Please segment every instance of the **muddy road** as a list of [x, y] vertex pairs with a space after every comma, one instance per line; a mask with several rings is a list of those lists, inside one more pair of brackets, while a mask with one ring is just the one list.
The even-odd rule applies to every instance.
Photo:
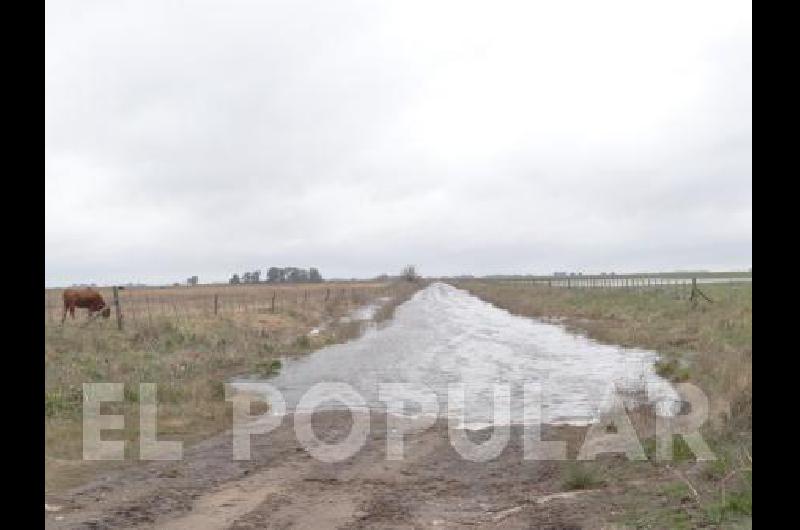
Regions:
[[[333, 464], [317, 461], [297, 442], [291, 416], [276, 430], [267, 435], [253, 436], [250, 461], [233, 461], [230, 433], [223, 434], [187, 451], [182, 461], [145, 464], [59, 497], [48, 497], [47, 503], [60, 509], [45, 516], [47, 528], [158, 528], [163, 529], [272, 528], [602, 528], [606, 519], [614, 514], [614, 505], [608, 503], [609, 495], [633, 490], [638, 486], [635, 480], [596, 490], [563, 491], [561, 479], [562, 462], [524, 460], [522, 450], [522, 434], [519, 426], [512, 427], [509, 444], [499, 457], [487, 462], [466, 462], [449, 444], [447, 423], [442, 419], [429, 429], [407, 436], [403, 461], [386, 460], [386, 415], [373, 413], [367, 443], [354, 457]], [[314, 415], [313, 424], [319, 437], [333, 442], [343, 439], [350, 427], [350, 415], [343, 411], [326, 411]], [[555, 427], [544, 429], [543, 439], [569, 440], [568, 452], [572, 459], [582, 439], [584, 427]], [[474, 432], [475, 443], [487, 438], [488, 433]]]
[[[561, 480], [565, 462], [523, 459], [523, 431], [527, 417], [522, 406], [522, 386], [535, 380], [542, 387], [542, 440], [566, 440], [569, 458], [574, 458], [589, 424], [601, 414], [605, 397], [613, 388], [643, 387], [664, 406], [672, 406], [673, 389], [653, 373], [654, 353], [599, 344], [567, 332], [563, 327], [511, 315], [447, 284], [432, 284], [397, 309], [393, 320], [346, 344], [331, 346], [284, 366], [280, 374], [267, 382], [285, 396], [288, 413], [275, 431], [251, 437], [251, 459], [234, 461], [231, 431], [185, 450], [182, 460], [131, 465], [128, 469], [60, 496], [46, 496], [45, 524], [49, 528], [364, 528], [602, 528], [619, 510], [612, 499], [638, 487], [635, 479], [621, 479], [601, 488], [565, 492]], [[369, 408], [369, 429], [362, 449], [344, 460], [328, 463], [314, 458], [298, 440], [292, 412], [306, 390], [321, 382], [344, 382], [356, 390]], [[436, 422], [426, 429], [406, 435], [403, 460], [387, 460], [387, 417], [380, 389], [383, 383], [420, 383], [429, 391], [423, 396], [434, 401], [419, 407], [438, 410]], [[354, 416], [333, 401], [318, 407], [311, 417], [316, 438], [333, 445], [350, 434]], [[494, 431], [492, 425], [510, 428], [509, 442], [499, 455], [484, 462], [467, 461], [451, 445], [451, 430], [460, 432], [476, 444], [488, 439]], [[496, 384], [507, 385], [509, 412], [503, 421], [495, 422], [494, 401]], [[457, 407], [447, 402], [448, 390], [454, 385], [464, 389], [465, 401]]]

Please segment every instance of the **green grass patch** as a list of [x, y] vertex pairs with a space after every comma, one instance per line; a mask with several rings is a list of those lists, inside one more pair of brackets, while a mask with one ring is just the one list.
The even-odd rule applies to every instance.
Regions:
[[688, 530], [696, 527], [690, 515], [685, 509], [678, 507], [639, 507], [627, 511], [620, 521], [626, 526], [637, 528]]
[[82, 387], [70, 387], [63, 389], [59, 389], [45, 393], [45, 417], [49, 418], [63, 416], [70, 416], [75, 414], [81, 409], [82, 403]]
[[256, 368], [257, 373], [262, 377], [269, 377], [278, 374], [282, 366], [281, 360], [273, 359], [272, 360], [264, 361], [257, 363]]
[[[673, 436], [672, 459], [673, 462], [681, 462], [690, 461], [695, 459], [695, 455], [682, 436], [675, 435]], [[657, 448], [657, 440], [653, 437], [642, 440], [642, 446], [646, 456], [651, 461], [658, 461], [656, 452]]]
[[692, 499], [692, 494], [687, 484], [680, 481], [676, 481], [662, 486], [661, 492], [672, 500], [677, 501], [682, 501]]
[[658, 375], [673, 382], [684, 382], [689, 380], [690, 376], [690, 369], [686, 366], [682, 366], [680, 362], [676, 359], [671, 359], [667, 360], [661, 359], [655, 363], [655, 370]]
[[564, 470], [562, 478], [562, 488], [568, 491], [590, 489], [603, 485], [604, 481], [598, 469], [593, 465], [581, 463], [571, 463]]
[[711, 503], [705, 507], [705, 514], [712, 523], [717, 524], [734, 521], [752, 516], [752, 488], [748, 488], [741, 491], [736, 491], [728, 493], [722, 499], [722, 495], [717, 501]]

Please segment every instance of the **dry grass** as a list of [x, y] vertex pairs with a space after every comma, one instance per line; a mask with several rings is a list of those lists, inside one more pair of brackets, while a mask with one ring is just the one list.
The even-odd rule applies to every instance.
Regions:
[[[116, 462], [82, 462], [82, 384], [86, 382], [113, 382], [125, 384], [125, 402], [108, 405], [109, 413], [125, 414], [125, 430], [104, 432], [104, 440], [128, 439], [126, 462], [138, 457], [138, 384], [155, 382], [158, 386], [159, 439], [178, 439], [188, 445], [230, 427], [229, 410], [224, 398], [224, 382], [236, 374], [257, 373], [266, 376], [279, 370], [279, 358], [309, 352], [325, 345], [348, 340], [360, 332], [358, 323], [341, 323], [338, 319], [364, 304], [384, 296], [392, 298], [376, 318], [388, 318], [395, 306], [412, 295], [419, 285], [406, 282], [364, 282], [264, 286], [200, 286], [192, 288], [134, 289], [120, 291], [125, 328], [119, 332], [113, 319], [88, 321], [84, 310], [61, 326], [56, 303], [62, 295], [58, 290], [46, 291], [45, 338], [45, 369], [46, 489], [56, 491], [79, 484], [99, 473], [125, 464]], [[214, 314], [214, 295], [218, 295], [218, 314]], [[110, 290], [101, 290], [107, 301], [111, 300]]]
[[[240, 285], [216, 284], [191, 287], [127, 288], [120, 290], [120, 299], [126, 325], [136, 326], [149, 323], [153, 318], [164, 316], [176, 321], [214, 316], [214, 301], [216, 295], [218, 315], [239, 317], [251, 314], [270, 314], [274, 295], [276, 312], [284, 315], [299, 311], [310, 320], [326, 316], [325, 311], [339, 303], [364, 303], [394, 288], [395, 283], [381, 282], [327, 282], [316, 284], [254, 284]], [[45, 317], [47, 324], [59, 323], [62, 315], [62, 289], [45, 290]], [[97, 288], [109, 304], [112, 300], [112, 288]]]

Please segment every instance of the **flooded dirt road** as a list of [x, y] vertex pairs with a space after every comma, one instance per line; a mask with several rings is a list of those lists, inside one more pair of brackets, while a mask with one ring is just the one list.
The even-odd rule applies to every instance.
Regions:
[[[659, 401], [663, 408], [669, 408], [677, 397], [669, 384], [654, 373], [655, 352], [601, 344], [569, 332], [562, 326], [513, 315], [447, 284], [434, 283], [397, 308], [393, 319], [384, 327], [371, 329], [357, 340], [324, 348], [304, 358], [286, 363], [280, 374], [268, 382], [283, 393], [290, 411], [306, 391], [321, 382], [343, 382], [353, 387], [373, 409], [384, 410], [385, 401], [393, 396], [385, 389], [382, 401], [379, 392], [383, 383], [411, 383], [420, 387], [428, 397], [435, 397], [442, 414], [458, 415], [468, 427], [482, 427], [497, 423], [492, 412], [495, 385], [508, 385], [511, 405], [510, 419], [512, 423], [524, 424], [523, 389], [525, 384], [536, 383], [542, 388], [542, 422], [584, 424], [597, 419], [612, 391], [619, 390], [626, 396], [647, 394], [651, 401]], [[466, 399], [463, 407], [448, 406], [448, 387], [463, 386]], [[337, 408], [340, 404], [329, 402], [323, 408]]]
[[[602, 491], [563, 492], [560, 472], [564, 462], [523, 459], [523, 426], [525, 418], [520, 394], [525, 383], [537, 380], [543, 387], [543, 440], [566, 440], [570, 459], [574, 457], [587, 429], [583, 425], [597, 418], [609, 389], [646, 384], [652, 398], [674, 399], [672, 388], [653, 373], [654, 353], [602, 345], [572, 334], [560, 326], [513, 316], [449, 285], [434, 283], [397, 308], [394, 319], [346, 344], [328, 347], [284, 366], [280, 374], [268, 382], [284, 394], [290, 412], [306, 390], [318, 382], [344, 382], [356, 389], [370, 407], [369, 428], [363, 447], [351, 457], [331, 464], [314, 459], [296, 437], [293, 414], [288, 414], [278, 428], [267, 434], [253, 435], [251, 459], [234, 461], [230, 431], [184, 451], [183, 460], [140, 464], [63, 495], [47, 497], [46, 527], [53, 528], [355, 528], [601, 528], [614, 513]], [[432, 427], [406, 436], [403, 460], [387, 460], [387, 417], [378, 393], [381, 383], [416, 382], [430, 389], [442, 413]], [[507, 383], [511, 392], [510, 441], [500, 455], [484, 463], [465, 460], [451, 445], [446, 414], [459, 416], [463, 428], [490, 426], [494, 418], [492, 386]], [[311, 417], [316, 436], [330, 444], [346, 439], [353, 423], [350, 413], [330, 402]], [[446, 407], [448, 385], [462, 384], [467, 398], [462, 408]], [[492, 428], [469, 433], [475, 444], [489, 437]], [[638, 486], [622, 481], [613, 486], [621, 493]]]

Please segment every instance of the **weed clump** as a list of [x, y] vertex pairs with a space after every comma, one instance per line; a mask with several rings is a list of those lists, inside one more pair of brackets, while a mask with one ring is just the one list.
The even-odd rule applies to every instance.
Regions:
[[[682, 436], [673, 436], [672, 453], [672, 462], [683, 462], [693, 460], [695, 459], [695, 455]], [[658, 461], [657, 448], [657, 443], [656, 438], [650, 437], [642, 441], [642, 446], [646, 456], [651, 461]]]
[[311, 341], [307, 335], [301, 335], [296, 338], [294, 343], [296, 347], [302, 350], [309, 349], [311, 346]]
[[596, 467], [578, 463], [573, 463], [565, 468], [562, 480], [562, 487], [568, 491], [590, 489], [604, 484], [604, 480], [601, 477], [599, 472]]
[[45, 417], [50, 418], [75, 414], [81, 408], [82, 400], [82, 390], [80, 386], [75, 386], [48, 392], [45, 392]]
[[732, 521], [740, 518], [752, 515], [752, 488], [748, 488], [742, 491], [731, 492], [718, 500], [706, 506], [705, 512], [709, 520], [715, 524]]
[[684, 382], [689, 380], [690, 374], [688, 367], [682, 366], [677, 359], [672, 359], [668, 360], [660, 360], [655, 363], [655, 370], [658, 375], [673, 382]]
[[257, 363], [256, 370], [261, 377], [269, 377], [275, 375], [281, 370], [282, 364], [280, 360], [274, 359], [273, 360], [265, 361]]

